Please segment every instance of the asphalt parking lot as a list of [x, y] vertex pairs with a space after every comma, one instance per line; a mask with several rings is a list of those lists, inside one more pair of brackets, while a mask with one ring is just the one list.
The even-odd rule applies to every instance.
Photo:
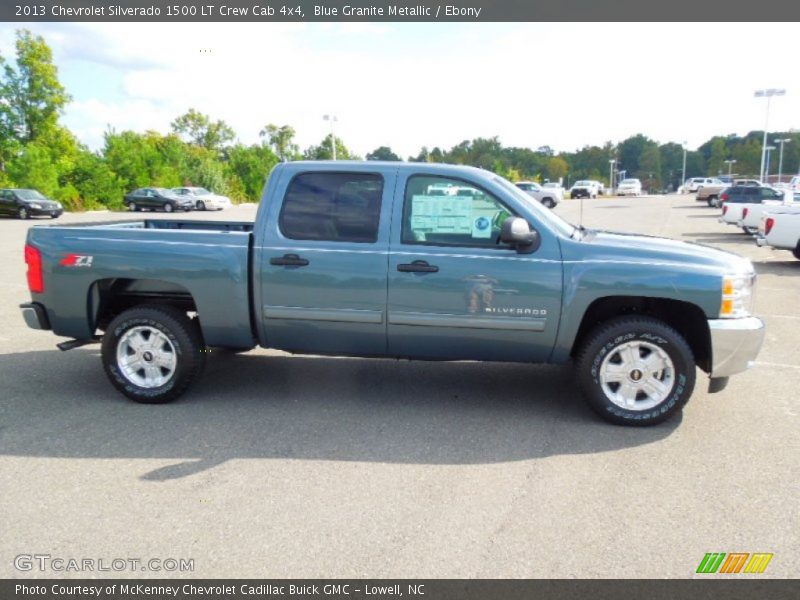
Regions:
[[[21, 572], [14, 568], [14, 556], [38, 553], [67, 558], [192, 558], [193, 573], [145, 573], [149, 576], [237, 577], [635, 577], [691, 577], [706, 552], [774, 552], [764, 577], [796, 577], [800, 570], [800, 440], [799, 417], [800, 263], [787, 252], [760, 248], [739, 230], [716, 222], [718, 212], [685, 196], [585, 200], [583, 225], [658, 235], [707, 244], [750, 257], [759, 274], [755, 312], [767, 321], [767, 338], [755, 369], [734, 378], [723, 393], [708, 396], [701, 382], [681, 418], [647, 430], [619, 427], [602, 422], [582, 403], [569, 367], [295, 357], [260, 349], [240, 356], [212, 355], [200, 384], [174, 405], [146, 406], [128, 402], [105, 380], [96, 345], [61, 353], [52, 334], [26, 328], [16, 306], [28, 299], [23, 258], [24, 233], [32, 223], [0, 218], [0, 455], [0, 577], [93, 576], [89, 573]], [[186, 218], [254, 219], [255, 206], [238, 206], [223, 214], [193, 213]], [[556, 210], [575, 223], [579, 219], [580, 201], [565, 200]], [[64, 215], [63, 222], [108, 220], [109, 214]], [[128, 571], [98, 575], [137, 576]]]

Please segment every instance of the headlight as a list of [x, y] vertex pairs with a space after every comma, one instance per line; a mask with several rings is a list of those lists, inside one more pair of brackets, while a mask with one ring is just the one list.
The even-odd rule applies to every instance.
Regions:
[[749, 316], [752, 312], [754, 300], [754, 288], [756, 277], [755, 273], [729, 275], [722, 278], [722, 290], [721, 299], [720, 318], [737, 318]]
[[60, 202], [56, 202], [56, 207], [59, 209], [63, 208], [62, 204]]
[[35, 203], [30, 203], [27, 205], [31, 208], [36, 209], [40, 209], [42, 208], [41, 204]]

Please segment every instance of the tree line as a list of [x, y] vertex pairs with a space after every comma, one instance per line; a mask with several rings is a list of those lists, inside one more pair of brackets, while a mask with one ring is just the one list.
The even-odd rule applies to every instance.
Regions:
[[[0, 55], [0, 187], [33, 188], [64, 203], [69, 210], [104, 208], [121, 209], [123, 194], [142, 186], [171, 187], [195, 184], [229, 196], [235, 201], [258, 201], [268, 172], [280, 161], [304, 159], [331, 159], [333, 141], [338, 159], [360, 159], [339, 137], [329, 136], [301, 151], [295, 140], [296, 130], [288, 125], [266, 124], [259, 132], [259, 144], [244, 145], [237, 140], [235, 131], [224, 121], [215, 119], [192, 108], [172, 121], [169, 133], [106, 130], [101, 149], [92, 152], [59, 122], [71, 98], [59, 79], [50, 48], [42, 37], [22, 29], [17, 32], [13, 61]], [[497, 137], [466, 140], [448, 149], [423, 147], [417, 155], [407, 157], [407, 161], [464, 164], [488, 169], [512, 180], [562, 180], [567, 184], [579, 179], [609, 180], [609, 160], [628, 177], [638, 177], [650, 191], [672, 191], [680, 185], [684, 158], [683, 146], [672, 142], [661, 144], [640, 133], [618, 143], [586, 146], [573, 152], [557, 152], [547, 146], [532, 148], [504, 146]], [[762, 132], [753, 131], [745, 135], [716, 136], [686, 154], [686, 177], [732, 173], [750, 177], [760, 171]], [[771, 139], [790, 139], [784, 146], [783, 173], [796, 173], [800, 167], [800, 132], [772, 133]], [[365, 155], [367, 160], [403, 160], [385, 145]], [[773, 151], [770, 172], [778, 172], [778, 151]]]

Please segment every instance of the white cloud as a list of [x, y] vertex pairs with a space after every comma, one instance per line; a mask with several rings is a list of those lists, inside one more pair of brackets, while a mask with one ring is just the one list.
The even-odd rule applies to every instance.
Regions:
[[49, 24], [40, 31], [53, 46], [57, 60], [91, 74], [90, 62], [119, 73], [119, 97], [111, 98], [82, 85], [67, 113], [67, 123], [95, 147], [107, 122], [118, 129], [167, 129], [170, 120], [191, 107], [231, 123], [244, 143], [256, 142], [260, 127], [269, 122], [294, 125], [301, 147], [318, 142], [329, 130], [321, 115], [332, 112], [338, 116], [337, 133], [362, 156], [379, 145], [388, 145], [404, 156], [417, 153], [421, 145], [447, 147], [471, 137], [499, 135], [504, 144], [535, 147], [546, 144], [564, 151], [641, 132], [660, 141], [687, 141], [694, 147], [715, 134], [742, 133], [763, 127], [765, 103], [752, 97], [758, 87], [787, 87], [787, 96], [773, 101], [770, 129], [800, 127], [800, 89], [794, 90], [794, 24], [481, 24], [447, 25], [321, 24], [156, 24]]

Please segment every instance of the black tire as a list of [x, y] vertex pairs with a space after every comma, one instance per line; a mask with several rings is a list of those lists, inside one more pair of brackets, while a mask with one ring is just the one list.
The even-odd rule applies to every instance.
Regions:
[[717, 207], [717, 203], [718, 199], [717, 196], [711, 196], [707, 197], [707, 202], [708, 206], [713, 208]]
[[130, 203], [129, 203], [128, 207], [131, 212], [137, 212], [140, 210], [136, 203], [132, 202]]
[[550, 198], [543, 198], [542, 203], [546, 208], [551, 209], [555, 207], [555, 202]]
[[17, 215], [19, 219], [26, 220], [31, 218], [31, 216], [29, 210], [25, 207], [20, 207], [18, 210]]
[[204, 202], [202, 200], [198, 200], [196, 204], [196, 210], [200, 211], [204, 211], [206, 210], [206, 206]]
[[170, 203], [166, 203], [163, 208], [164, 211], [168, 213], [172, 213], [174, 210], [174, 206]]
[[[655, 425], [672, 417], [680, 411], [690, 398], [695, 385], [696, 367], [693, 353], [684, 338], [671, 327], [656, 319], [642, 316], [624, 316], [615, 318], [601, 324], [586, 337], [576, 359], [576, 366], [579, 385], [588, 404], [598, 415], [615, 424], [640, 426]], [[606, 358], [614, 358], [620, 346], [630, 342], [640, 342], [659, 349], [667, 355], [673, 366], [671, 386], [663, 399], [652, 407], [636, 409], [622, 407], [608, 397], [600, 380], [600, 372]], [[637, 377], [638, 382], [645, 374], [635, 368], [628, 377]]]
[[745, 234], [749, 235], [753, 235], [757, 232], [757, 228], [753, 228], [748, 226], [743, 226], [742, 229]]
[[800, 241], [798, 244], [792, 251], [793, 256], [797, 259], [800, 260]]
[[[148, 404], [162, 404], [167, 403], [181, 396], [198, 377], [202, 371], [205, 360], [204, 345], [199, 327], [184, 312], [168, 306], [152, 305], [143, 305], [126, 310], [111, 321], [103, 337], [101, 351], [104, 369], [112, 384], [122, 393], [136, 402]], [[168, 380], [158, 387], [146, 387], [138, 385], [123, 373], [117, 360], [117, 348], [124, 335], [134, 327], [145, 327], [162, 333], [169, 341], [174, 349], [175, 368]]]

